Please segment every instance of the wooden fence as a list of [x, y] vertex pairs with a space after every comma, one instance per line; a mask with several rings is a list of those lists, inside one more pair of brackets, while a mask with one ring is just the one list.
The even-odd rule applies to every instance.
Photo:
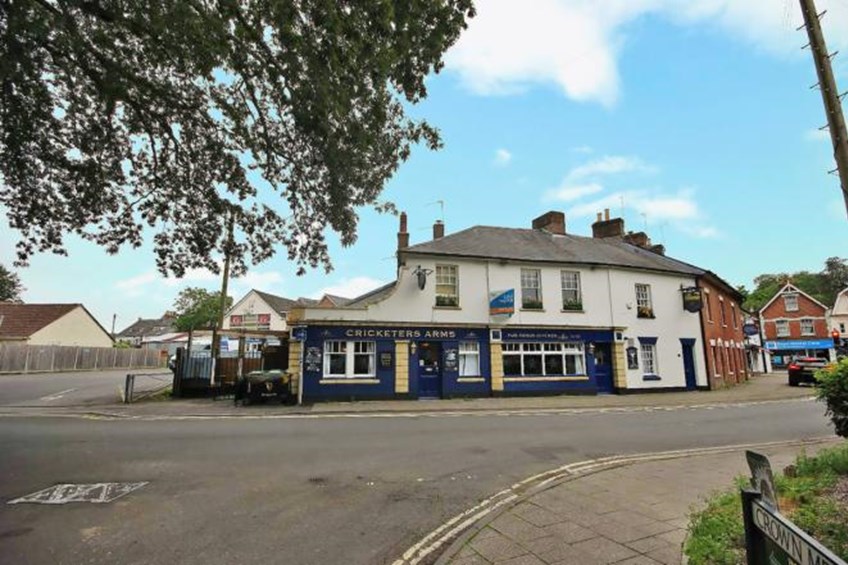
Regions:
[[103, 370], [110, 369], [155, 368], [164, 367], [167, 363], [167, 353], [159, 350], [128, 348], [106, 348], [92, 347], [8, 344], [0, 344], [0, 373], [22, 373]]

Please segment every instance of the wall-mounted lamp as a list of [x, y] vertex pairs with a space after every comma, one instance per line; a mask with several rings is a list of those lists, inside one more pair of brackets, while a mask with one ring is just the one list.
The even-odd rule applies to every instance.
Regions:
[[410, 351], [411, 355], [415, 355], [417, 351], [417, 344], [414, 342], [413, 341], [410, 345]]

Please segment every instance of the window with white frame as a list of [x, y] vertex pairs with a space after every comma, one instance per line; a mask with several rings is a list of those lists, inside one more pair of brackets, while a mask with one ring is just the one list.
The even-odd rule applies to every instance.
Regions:
[[735, 304], [731, 304], [731, 316], [732, 320], [733, 328], [736, 329], [738, 328], [737, 315], [736, 306]]
[[798, 294], [793, 292], [788, 292], [783, 295], [785, 311], [790, 312], [794, 311], [798, 311]]
[[324, 377], [341, 378], [357, 378], [372, 377], [376, 375], [376, 344], [372, 341], [345, 341], [329, 340], [324, 342]]
[[804, 318], [800, 320], [801, 334], [807, 336], [815, 334], [814, 320], [810, 318]]
[[776, 320], [776, 333], [777, 337], [787, 337], [790, 335], [789, 324], [789, 320]]
[[458, 282], [458, 267], [455, 265], [436, 265], [436, 306], [459, 307]]
[[654, 316], [652, 305], [651, 292], [650, 285], [637, 283], [635, 286], [637, 307], [637, 316], [643, 318], [653, 318]]
[[473, 341], [459, 342], [459, 376], [480, 376], [480, 364], [479, 343]]
[[503, 343], [503, 357], [504, 375], [509, 376], [552, 376], [585, 375], [584, 347], [582, 343]]
[[657, 375], [658, 371], [656, 353], [656, 344], [642, 343], [640, 344], [641, 352], [643, 373], [647, 375]]
[[716, 346], [712, 344], [711, 349], [711, 353], [713, 365], [713, 372], [715, 376], [720, 376], [721, 372], [720, 368], [718, 364], [718, 358], [716, 355]]
[[704, 294], [704, 298], [706, 305], [707, 321], [712, 324], [713, 321], [712, 311], [711, 304], [711, 296], [708, 292]]
[[562, 303], [562, 309], [578, 311], [583, 310], [583, 305], [581, 287], [580, 271], [570, 271], [562, 270], [561, 275]]
[[725, 327], [727, 326], [726, 312], [726, 308], [724, 299], [720, 297], [720, 321], [722, 326]]
[[541, 282], [541, 271], [538, 269], [521, 269], [522, 308], [527, 309], [543, 309]]

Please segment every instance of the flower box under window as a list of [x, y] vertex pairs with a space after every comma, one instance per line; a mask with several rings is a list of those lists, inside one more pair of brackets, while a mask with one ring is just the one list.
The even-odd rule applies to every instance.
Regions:
[[522, 308], [529, 310], [543, 310], [543, 304], [541, 301], [531, 300], [525, 300], [522, 304]]
[[583, 311], [583, 306], [582, 302], [578, 301], [567, 301], [563, 303], [562, 309], [568, 311]]
[[457, 297], [447, 296], [436, 296], [436, 306], [443, 307], [458, 307], [459, 303]]
[[643, 306], [638, 308], [637, 313], [638, 318], [647, 318], [651, 319], [655, 318], [655, 316], [652, 308]]

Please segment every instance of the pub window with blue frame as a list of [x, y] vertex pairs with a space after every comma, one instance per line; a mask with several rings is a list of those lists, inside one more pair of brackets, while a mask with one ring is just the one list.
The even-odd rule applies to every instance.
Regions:
[[372, 341], [349, 341], [329, 340], [324, 342], [324, 376], [336, 378], [359, 378], [372, 377], [376, 375], [376, 344]]
[[585, 375], [585, 360], [583, 343], [503, 343], [503, 364], [505, 376], [558, 376]]

